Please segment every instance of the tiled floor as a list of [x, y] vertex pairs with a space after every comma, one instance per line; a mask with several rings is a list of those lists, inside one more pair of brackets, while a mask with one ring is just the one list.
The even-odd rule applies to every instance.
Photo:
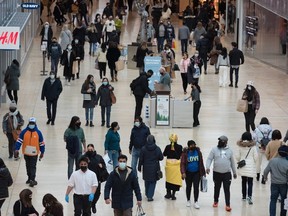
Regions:
[[[229, 145], [232, 149], [236, 149], [236, 142], [244, 131], [244, 118], [243, 114], [236, 112], [236, 102], [241, 96], [247, 80], [254, 80], [255, 85], [261, 96], [261, 106], [256, 119], [257, 125], [263, 116], [267, 116], [272, 124], [273, 128], [277, 128], [283, 133], [287, 131], [288, 109], [288, 83], [287, 74], [250, 58], [246, 58], [245, 64], [240, 69], [240, 75], [239, 88], [218, 88], [218, 76], [214, 74], [214, 68], [209, 66], [208, 75], [201, 75], [200, 82], [203, 91], [201, 95], [202, 105], [200, 112], [200, 126], [196, 128], [151, 129], [152, 134], [156, 136], [157, 144], [163, 149], [168, 143], [168, 137], [172, 132], [178, 134], [180, 144], [185, 146], [188, 139], [194, 139], [203, 152], [205, 161], [211, 148], [217, 145], [217, 138], [224, 133], [229, 139]], [[27, 61], [23, 67], [20, 79], [19, 108], [27, 123], [29, 117], [34, 115], [37, 119], [37, 123], [44, 136], [46, 143], [46, 151], [44, 159], [37, 166], [37, 177], [38, 185], [33, 188], [33, 204], [40, 213], [43, 211], [42, 198], [45, 193], [53, 193], [63, 205], [67, 216], [73, 215], [73, 203], [66, 204], [64, 198], [67, 182], [67, 158], [63, 134], [69, 123], [72, 116], [77, 114], [84, 123], [84, 110], [82, 106], [82, 96], [79, 91], [86, 76], [91, 73], [95, 75], [97, 84], [100, 85], [99, 73], [93, 68], [94, 60], [86, 51], [85, 59], [81, 67], [80, 80], [73, 81], [71, 86], [65, 86], [58, 103], [58, 111], [55, 126], [46, 125], [46, 119], [45, 102], [40, 100], [41, 89], [45, 77], [41, 76], [42, 62], [41, 54], [38, 47], [40, 38], [36, 37]], [[254, 180], [253, 195], [254, 205], [249, 205], [241, 200], [241, 178], [232, 181], [231, 190], [231, 201], [232, 213], [226, 213], [224, 207], [224, 198], [223, 191], [221, 191], [219, 208], [214, 209], [212, 205], [213, 199], [213, 187], [212, 176], [208, 175], [208, 193], [201, 193], [199, 198], [200, 210], [186, 207], [185, 182], [177, 195], [177, 201], [164, 200], [165, 190], [165, 180], [161, 179], [157, 184], [154, 201], [148, 203], [144, 197], [143, 206], [147, 214], [156, 216], [173, 215], [195, 215], [220, 216], [224, 215], [245, 216], [257, 215], [262, 216], [268, 215], [269, 197], [270, 191], [269, 187], [270, 181], [265, 186]], [[121, 146], [124, 154], [128, 154], [128, 149], [130, 132], [133, 125], [134, 105], [135, 107], [134, 97], [130, 95], [129, 83], [138, 74], [137, 70], [126, 70], [119, 72], [119, 81], [113, 84], [117, 98], [117, 103], [112, 108], [112, 121], [118, 121], [120, 125]], [[14, 183], [10, 189], [10, 197], [6, 200], [2, 209], [2, 215], [11, 215], [14, 202], [19, 198], [18, 194], [23, 189], [27, 187], [25, 183], [26, 179], [25, 163], [23, 158], [19, 161], [8, 160], [7, 151], [7, 140], [3, 134], [0, 138], [0, 155], [5, 161], [13, 176]], [[100, 126], [100, 110], [98, 106], [95, 110], [94, 124], [93, 128], [83, 126], [86, 136], [87, 143], [93, 143], [100, 154], [104, 153], [103, 144], [107, 129]], [[140, 19], [135, 11], [126, 17], [123, 28], [122, 43], [126, 44], [135, 41]], [[184, 97], [181, 82], [181, 78], [178, 73], [172, 85], [172, 95], [181, 101]], [[97, 205], [99, 216], [113, 215], [111, 207], [105, 204], [102, 195]], [[1, 118], [8, 109], [8, 103], [1, 107]], [[145, 186], [140, 174], [139, 181], [143, 192]], [[180, 61], [180, 52], [177, 48], [177, 60]], [[222, 38], [225, 44], [230, 39]], [[59, 35], [59, 29], [55, 29], [55, 33]], [[189, 48], [190, 55], [193, 48]], [[60, 67], [59, 74], [63, 74]], [[61, 82], [65, 81], [61, 75]], [[101, 9], [105, 3], [101, 3]], [[191, 115], [186, 117], [192, 119]]]

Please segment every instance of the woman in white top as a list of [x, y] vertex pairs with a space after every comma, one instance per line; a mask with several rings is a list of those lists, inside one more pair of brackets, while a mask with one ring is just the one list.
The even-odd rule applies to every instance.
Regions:
[[224, 47], [223, 46], [221, 53], [219, 54], [217, 62], [216, 67], [219, 71], [219, 87], [226, 87], [227, 84], [228, 86], [227, 76], [228, 78], [228, 68], [230, 67], [229, 56], [227, 54], [227, 49]]
[[164, 22], [169, 19], [170, 19], [170, 17], [172, 13], [167, 3], [165, 3], [163, 7], [161, 20], [165, 21]]
[[104, 75], [105, 78], [106, 74], [106, 68], [107, 60], [106, 56], [107, 50], [106, 43], [102, 43], [101, 46], [102, 47], [98, 49], [96, 53], [96, 59], [98, 60], [99, 72], [101, 81]]
[[184, 94], [188, 94], [187, 93], [186, 89], [187, 91], [188, 79], [187, 74], [188, 68], [190, 64], [190, 60], [188, 56], [188, 53], [185, 52], [183, 55], [183, 58], [181, 60], [179, 65], [180, 67], [182, 81], [183, 91], [184, 89]]

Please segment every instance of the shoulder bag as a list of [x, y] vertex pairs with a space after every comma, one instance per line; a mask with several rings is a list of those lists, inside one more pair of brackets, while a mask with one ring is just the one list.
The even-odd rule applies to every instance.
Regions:
[[247, 154], [246, 155], [245, 159], [242, 160], [237, 163], [238, 164], [237, 169], [244, 167], [246, 165], [246, 161], [245, 160], [248, 156], [252, 147], [251, 146]]
[[116, 103], [116, 97], [113, 91], [110, 91], [110, 93], [111, 103], [114, 104]]
[[[15, 129], [12, 123], [12, 120], [10, 116], [9, 115], [8, 120], [11, 128], [11, 132], [14, 140], [16, 141], [18, 139], [20, 132], [21, 134], [21, 130], [22, 129], [18, 128]], [[15, 118], [17, 118], [16, 115]]]

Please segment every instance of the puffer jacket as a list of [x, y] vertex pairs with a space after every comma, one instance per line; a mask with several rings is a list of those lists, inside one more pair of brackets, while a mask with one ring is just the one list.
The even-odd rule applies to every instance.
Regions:
[[[237, 163], [238, 162], [242, 160], [245, 160], [246, 164], [244, 167], [238, 169], [238, 173], [240, 176], [251, 177], [256, 177], [256, 163], [258, 159], [258, 156], [257, 149], [255, 141], [243, 141], [241, 140], [237, 142], [238, 149], [235, 153], [235, 158]], [[247, 157], [248, 158], [245, 158], [250, 148], [252, 148], [251, 149]]]
[[8, 169], [9, 168], [3, 167], [1, 168], [0, 169], [0, 199], [6, 198], [9, 197], [8, 187], [10, 187], [12, 185], [13, 181], [10, 173]]

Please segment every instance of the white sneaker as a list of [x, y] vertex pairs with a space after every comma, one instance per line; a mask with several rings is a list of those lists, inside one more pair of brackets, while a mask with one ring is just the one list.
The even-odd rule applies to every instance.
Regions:
[[197, 201], [196, 203], [195, 201], [194, 206], [195, 209], [200, 209], [200, 207]]
[[189, 200], [188, 202], [187, 200], [186, 207], [191, 207], [191, 201]]
[[71, 83], [69, 82], [66, 84], [69, 86], [71, 86]]

